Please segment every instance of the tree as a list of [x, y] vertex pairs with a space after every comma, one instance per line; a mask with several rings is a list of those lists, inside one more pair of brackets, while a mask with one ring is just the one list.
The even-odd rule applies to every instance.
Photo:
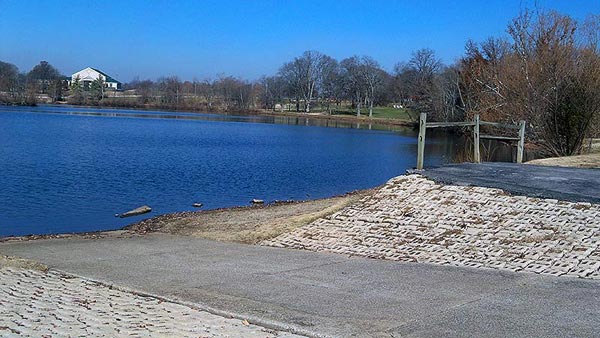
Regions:
[[85, 100], [85, 98], [83, 94], [83, 90], [79, 76], [78, 76], [71, 82], [70, 89], [70, 95], [68, 99], [68, 102], [72, 104], [82, 104]]
[[432, 103], [435, 83], [435, 78], [442, 66], [441, 62], [435, 55], [435, 53], [432, 49], [424, 48], [413, 52], [412, 56], [408, 63], [408, 68], [411, 73], [409, 78], [411, 82], [410, 86], [414, 102], [413, 109], [430, 114], [436, 114]]
[[219, 75], [219, 79], [214, 84], [215, 91], [221, 96], [224, 110], [237, 109], [247, 109], [254, 107], [255, 103], [254, 99], [255, 95], [255, 87], [253, 84], [231, 76]]
[[360, 118], [361, 112], [361, 106], [364, 96], [366, 86], [365, 81], [361, 67], [361, 62], [359, 56], [354, 56], [340, 61], [340, 65], [342, 69], [342, 77], [345, 91], [352, 101], [352, 102], [356, 109], [356, 116]]
[[140, 104], [145, 105], [151, 102], [152, 99], [154, 98], [153, 91], [156, 85], [152, 80], [146, 80], [140, 81], [138, 80], [133, 86], [139, 96], [138, 100]]
[[531, 130], [535, 136], [544, 140], [543, 145], [548, 152], [558, 156], [575, 154], [580, 151], [584, 135], [595, 115], [599, 113], [600, 103], [598, 99], [600, 75], [598, 60], [599, 56], [593, 45], [593, 40], [588, 43], [579, 44], [577, 40], [586, 38], [577, 35], [577, 24], [571, 17], [554, 12], [545, 12], [533, 13], [525, 11], [509, 24], [508, 31], [513, 40], [513, 54], [511, 59], [519, 68], [519, 72], [514, 71], [515, 79], [507, 83], [509, 92], [522, 109], [524, 117], [533, 124]]
[[212, 110], [213, 108], [213, 101], [214, 103], [216, 93], [215, 92], [215, 83], [213, 80], [209, 79], [205, 79], [202, 83], [199, 84], [199, 91], [204, 97], [206, 101], [208, 110]]
[[284, 94], [285, 86], [283, 79], [279, 76], [273, 76], [267, 77], [263, 76], [259, 81], [262, 90], [261, 94], [262, 94], [261, 100], [264, 108], [269, 109], [274, 109], [276, 103], [282, 102]]
[[19, 74], [18, 69], [15, 65], [8, 63], [0, 61], [0, 102], [5, 96], [7, 101], [15, 99], [17, 94], [19, 90], [18, 86], [19, 82]]
[[332, 58], [317, 51], [306, 51], [301, 56], [296, 58], [291, 62], [284, 64], [281, 68], [279, 73], [281, 77], [285, 79], [289, 91], [296, 99], [297, 110], [299, 110], [299, 99], [302, 98], [305, 104], [305, 112], [310, 112], [312, 100], [319, 94], [319, 90], [326, 76], [326, 72], [334, 67], [335, 62]]
[[178, 77], [174, 76], [169, 77], [163, 77], [158, 80], [158, 87], [162, 94], [161, 101], [162, 105], [166, 107], [172, 107], [176, 109], [179, 108], [181, 95], [182, 90], [181, 89], [182, 85]]
[[323, 79], [325, 64], [330, 62], [331, 58], [316, 51], [305, 51], [301, 57], [296, 60], [300, 65], [301, 72], [300, 89], [304, 99], [305, 105], [305, 112], [309, 113], [312, 100], [315, 94], [317, 94], [317, 90]]
[[392, 80], [392, 88], [391, 88], [394, 101], [406, 106], [411, 102], [413, 93], [412, 85], [415, 81], [413, 79], [414, 73], [406, 63], [401, 62], [396, 64], [394, 68], [394, 76]]
[[338, 105], [343, 98], [344, 92], [343, 80], [340, 66], [336, 60], [330, 59], [325, 65], [321, 87], [321, 93], [327, 105], [327, 112], [331, 115], [331, 104], [333, 100]]
[[62, 87], [60, 80], [61, 77], [60, 72], [46, 61], [41, 61], [38, 65], [34, 66], [31, 71], [27, 75], [28, 81], [34, 90], [39, 93], [50, 94], [54, 100], [57, 96], [57, 90]]
[[90, 88], [90, 96], [96, 101], [100, 101], [104, 99], [104, 95], [105, 83], [101, 76], [100, 76], [92, 82]]
[[360, 63], [359, 67], [361, 74], [364, 78], [364, 82], [366, 90], [365, 98], [369, 105], [369, 117], [372, 117], [374, 101], [377, 93], [380, 89], [383, 84], [385, 75], [384, 76], [384, 72], [379, 65], [375, 60], [368, 56], [364, 56], [360, 59]]
[[533, 12], [525, 10], [509, 24], [508, 31], [511, 41], [491, 38], [479, 45], [472, 42], [467, 45], [467, 53], [460, 63], [460, 94], [465, 113], [469, 115], [479, 114], [487, 120], [514, 122], [521, 119], [528, 121], [528, 135], [540, 145], [548, 154], [556, 156], [570, 155], [581, 151], [584, 138], [594, 130], [593, 125], [600, 114], [600, 58], [597, 42], [598, 33], [593, 18], [579, 29], [577, 22], [568, 16], [553, 12]]
[[459, 78], [460, 70], [455, 66], [449, 66], [443, 68], [434, 78], [434, 84], [431, 99], [432, 97], [432, 108], [435, 113], [435, 117], [440, 120], [447, 121], [463, 121], [465, 117], [459, 85]]
[[285, 92], [288, 97], [295, 98], [296, 112], [299, 112], [300, 108], [300, 98], [302, 95], [302, 90], [301, 86], [302, 78], [302, 67], [301, 63], [296, 60], [286, 63], [280, 68], [279, 72], [279, 76], [283, 79], [285, 87]]

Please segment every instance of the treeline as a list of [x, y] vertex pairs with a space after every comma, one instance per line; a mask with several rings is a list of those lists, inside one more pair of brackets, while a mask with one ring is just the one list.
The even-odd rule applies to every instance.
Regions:
[[[340, 61], [316, 51], [308, 51], [281, 66], [277, 74], [252, 82], [226, 77], [200, 83], [180, 82], [174, 77], [157, 83], [145, 82], [145, 88], [155, 88], [154, 95], [145, 95], [146, 99], [162, 97], [163, 102], [181, 104], [193, 90], [195, 101], [203, 109], [233, 109], [292, 107], [297, 111], [310, 112], [316, 110], [332, 113], [343, 102], [349, 103], [357, 115], [372, 114], [373, 106], [392, 104], [408, 109], [416, 119], [418, 113], [427, 113], [430, 120], [461, 121], [479, 114], [484, 120], [514, 123], [522, 119], [528, 122], [528, 138], [539, 145], [547, 155], [571, 155], [581, 151], [584, 139], [600, 137], [600, 15], [591, 15], [583, 23], [561, 13], [525, 10], [508, 24], [506, 37], [491, 37], [482, 42], [467, 41], [464, 55], [454, 64], [444, 65], [429, 48], [417, 50], [407, 62], [397, 64], [392, 72], [386, 71], [370, 56], [354, 56]], [[140, 82], [129, 85], [139, 91], [142, 87]]]
[[47, 62], [43, 61], [39, 64], [35, 66], [27, 73], [20, 73], [17, 67], [12, 64], [0, 61], [0, 104], [10, 104], [33, 105], [37, 103], [42, 95], [49, 100], [53, 102], [62, 100], [66, 89], [66, 82], [65, 77], [61, 75], [59, 71]]
[[219, 111], [243, 111], [261, 108], [260, 98], [261, 88], [259, 83], [248, 81], [230, 76], [219, 75], [216, 80], [190, 81], [182, 81], [177, 77], [173, 76], [160, 78], [156, 81], [148, 80], [141, 81], [137, 79], [123, 86], [125, 93], [131, 92], [135, 93], [135, 97], [112, 98], [108, 97], [106, 104], [120, 106], [123, 102], [132, 107], [150, 107], [179, 110], [194, 110], [214, 112]]
[[[600, 15], [589, 16], [585, 22], [578, 22], [568, 16], [555, 12], [545, 13], [526, 11], [511, 21], [508, 28], [509, 39], [492, 37], [481, 43], [467, 42], [465, 55], [457, 64], [448, 69], [447, 81], [452, 82], [456, 81], [457, 85], [447, 87], [447, 102], [457, 102], [453, 107], [467, 118], [479, 113], [484, 120], [514, 122], [520, 119], [528, 121], [528, 136], [539, 144], [547, 154], [559, 156], [576, 154], [581, 151], [584, 139], [600, 136], [600, 24]], [[440, 110], [439, 118], [451, 118], [455, 109]]]
[[468, 41], [463, 56], [453, 64], [443, 64], [431, 49], [421, 49], [414, 52], [409, 60], [397, 64], [392, 71], [386, 71], [370, 56], [353, 56], [339, 61], [317, 51], [308, 51], [281, 66], [276, 74], [253, 81], [222, 75], [213, 80], [195, 81], [182, 81], [176, 77], [166, 77], [155, 80], [135, 80], [125, 85], [122, 92], [105, 93], [74, 86], [68, 87], [59, 81], [60, 74], [47, 63], [42, 63], [26, 74], [20, 74], [14, 65], [0, 63], [0, 98], [27, 102], [37, 94], [47, 94], [53, 100], [66, 99], [70, 103], [152, 108], [179, 109], [207, 111], [231, 111], [264, 109], [335, 113], [348, 107], [357, 115], [372, 115], [374, 106], [393, 105], [406, 109], [415, 120], [419, 113], [427, 113], [430, 120], [461, 121], [479, 114], [484, 120], [514, 123], [524, 118], [528, 123], [528, 139], [539, 144], [548, 155], [569, 155], [581, 151], [584, 139], [600, 136], [600, 53], [598, 43], [600, 39], [600, 16], [594, 15], [581, 22], [557, 12], [524, 11], [509, 23], [506, 37], [491, 37], [481, 42]]

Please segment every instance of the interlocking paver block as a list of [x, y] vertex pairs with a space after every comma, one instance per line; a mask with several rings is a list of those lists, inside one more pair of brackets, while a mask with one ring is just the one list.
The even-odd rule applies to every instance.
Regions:
[[256, 325], [247, 325], [242, 320], [226, 318], [183, 305], [157, 299], [115, 289], [79, 278], [75, 278], [52, 271], [46, 273], [38, 271], [4, 267], [0, 267], [0, 337], [239, 337], [300, 337], [289, 333], [270, 330]]
[[357, 203], [294, 231], [261, 243], [267, 245], [376, 257], [401, 261], [414, 261], [438, 264], [505, 269], [555, 275], [564, 275], [598, 279], [600, 275], [600, 205], [588, 203], [577, 203], [510, 195], [496, 188], [455, 186], [438, 184], [419, 175], [406, 175], [393, 178], [371, 196], [366, 197]]

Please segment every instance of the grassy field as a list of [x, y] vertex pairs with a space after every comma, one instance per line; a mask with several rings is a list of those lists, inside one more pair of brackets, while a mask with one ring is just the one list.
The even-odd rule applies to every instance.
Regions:
[[[411, 120], [411, 117], [407, 109], [398, 109], [391, 107], [383, 106], [373, 107], [373, 117], [376, 118], [392, 119], [405, 120]], [[356, 110], [348, 106], [344, 106], [340, 107], [333, 107], [332, 111], [332, 115], [347, 116], [356, 116]], [[368, 108], [361, 108], [361, 117], [368, 117], [369, 112]], [[327, 113], [325, 108], [318, 107], [312, 110], [314, 112], [318, 112]]]

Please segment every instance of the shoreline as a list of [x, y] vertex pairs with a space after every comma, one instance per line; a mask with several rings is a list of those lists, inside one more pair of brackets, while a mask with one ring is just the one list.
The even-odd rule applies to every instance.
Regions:
[[[282, 112], [268, 111], [258, 111], [253, 114], [257, 116], [290, 117], [292, 117], [325, 120], [345, 122], [356, 123], [365, 123], [379, 125], [385, 125], [409, 127], [415, 128], [418, 124], [418, 123], [407, 120], [380, 118], [374, 117], [370, 118], [361, 116], [359, 117], [348, 115], [329, 115], [317, 113]], [[248, 115], [253, 115], [251, 111]]]
[[329, 115], [321, 113], [285, 112], [280, 112], [263, 109], [250, 110], [244, 111], [201, 111], [194, 109], [177, 109], [142, 107], [105, 106], [74, 105], [66, 103], [55, 103], [51, 104], [43, 104], [49, 106], [61, 106], [78, 107], [92, 109], [109, 109], [130, 110], [147, 111], [170, 112], [181, 112], [199, 114], [207, 114], [227, 116], [249, 116], [272, 117], [283, 117], [302, 118], [328, 121], [334, 121], [350, 123], [363, 123], [379, 125], [407, 127], [416, 128], [419, 123], [408, 120], [399, 119], [381, 118], [364, 116], [358, 117], [351, 115]]
[[[281, 211], [295, 211], [297, 207], [309, 204], [325, 205], [332, 204], [342, 199], [348, 199], [352, 200], [357, 197], [361, 198], [371, 194], [382, 186], [378, 186], [368, 189], [356, 190], [324, 198], [302, 200], [276, 201], [259, 205], [244, 205], [203, 210], [181, 211], [155, 215], [135, 222], [130, 223], [120, 228], [112, 230], [105, 230], [74, 232], [50, 234], [32, 234], [17, 236], [0, 236], [0, 243], [9, 242], [19, 242], [50, 239], [70, 238], [93, 239], [112, 237], [124, 237], [139, 236], [154, 232], [161, 232], [155, 228], [157, 223], [167, 222], [184, 217], [194, 217], [218, 214], [222, 217], [227, 218], [235, 218], [235, 215], [240, 213], [251, 214], [269, 214], [272, 210]], [[308, 214], [297, 213], [291, 212], [298, 216], [305, 216]]]
[[[0, 236], [0, 243], [7, 242], [14, 242], [64, 238], [73, 238], [94, 239], [110, 237], [118, 237], [137, 236], [155, 232], [161, 232], [161, 228], [156, 225], [160, 223], [167, 223], [181, 218], [198, 217], [215, 214], [226, 218], [237, 213], [243, 213], [256, 214], [276, 208], [285, 209], [293, 209], [293, 207], [313, 203], [327, 204], [343, 198], [354, 197], [362, 198], [373, 195], [376, 191], [386, 184], [381, 185], [366, 189], [356, 190], [324, 198], [315, 199], [274, 201], [263, 204], [253, 205], [242, 205], [212, 209], [185, 211], [178, 211], [155, 215], [126, 225], [118, 229], [46, 234], [31, 234], [16, 236]], [[600, 168], [600, 153], [593, 154], [532, 160], [524, 163], [528, 165], [585, 168]], [[583, 166], [578, 163], [557, 163], [558, 161], [592, 157], [596, 161], [590, 166]], [[297, 216], [302, 214], [301, 212], [294, 215]], [[406, 176], [402, 174], [395, 177]]]

